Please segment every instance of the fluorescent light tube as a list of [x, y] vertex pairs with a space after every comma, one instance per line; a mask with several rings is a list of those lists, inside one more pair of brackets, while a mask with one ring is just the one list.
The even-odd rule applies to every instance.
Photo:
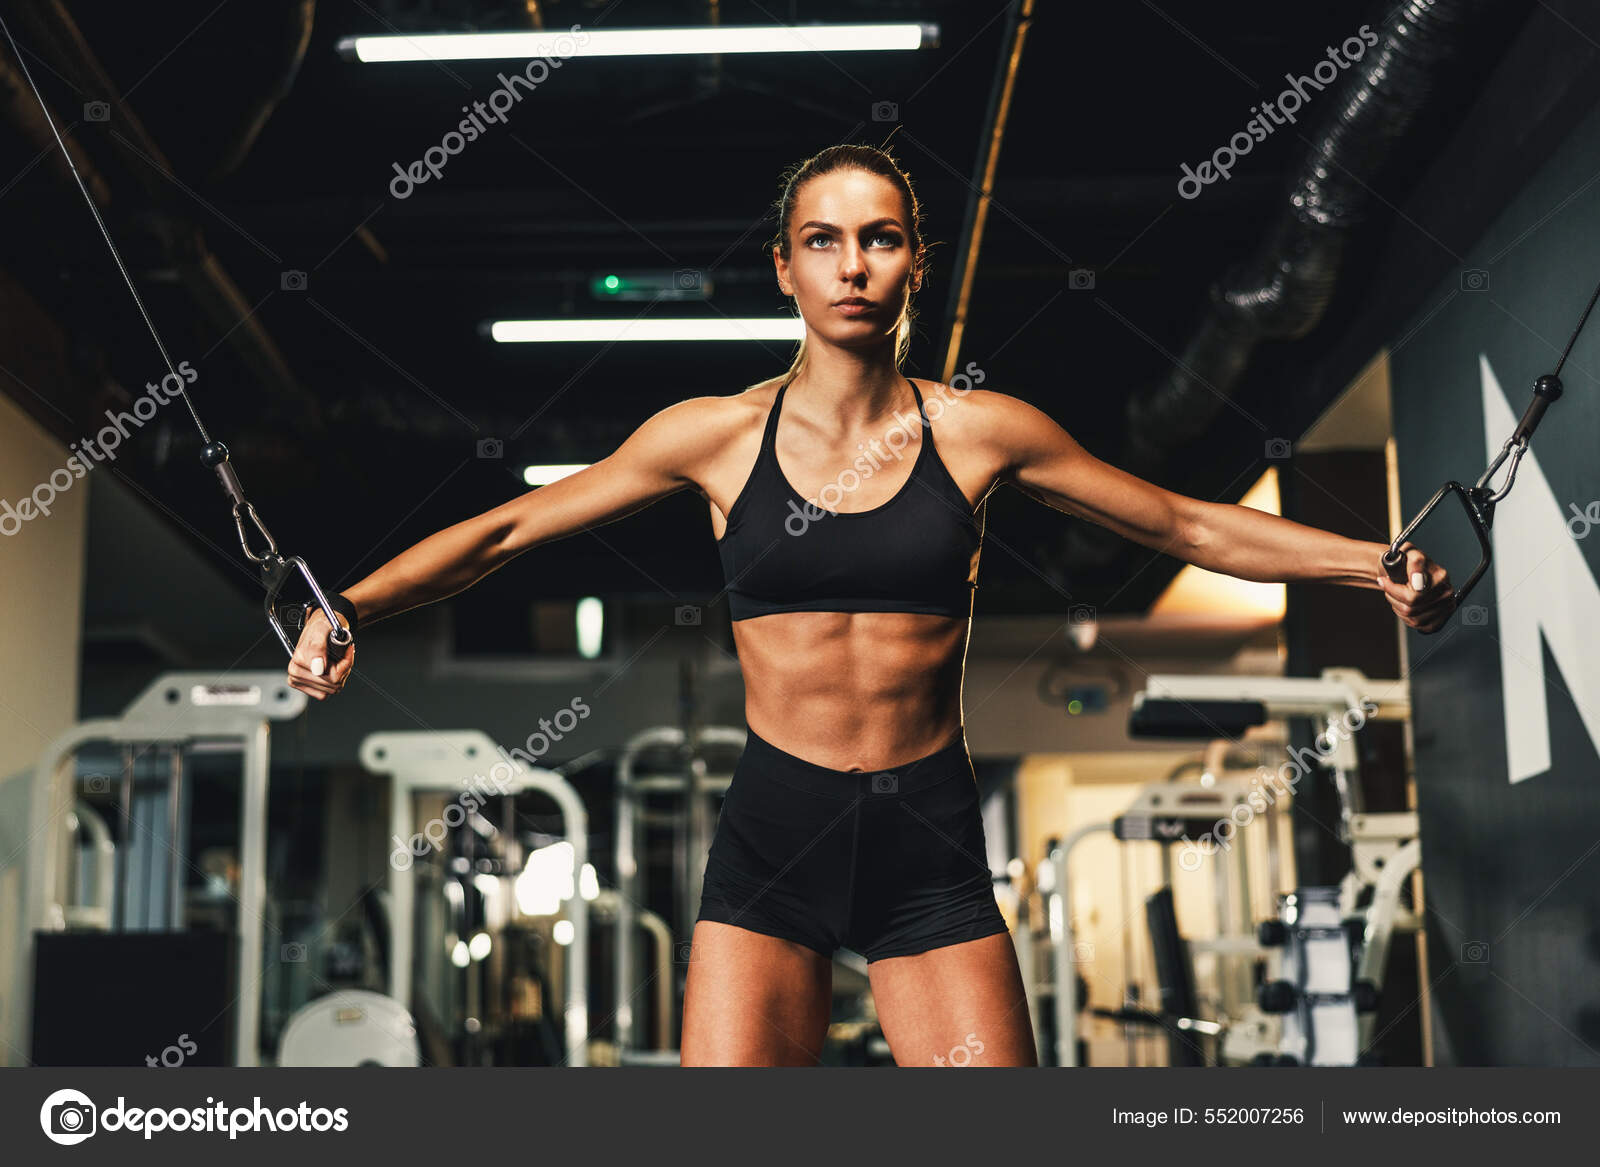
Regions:
[[367, 63], [383, 62], [716, 54], [881, 51], [905, 51], [938, 46], [939, 28], [935, 23], [901, 23], [897, 24], [826, 24], [791, 26], [774, 25], [622, 29], [588, 28], [537, 31], [357, 36], [340, 39], [337, 48], [342, 57]]
[[499, 343], [543, 342], [579, 342], [602, 343], [626, 341], [756, 341], [760, 340], [797, 341], [804, 336], [804, 322], [799, 316], [789, 317], [674, 319], [652, 319], [646, 318], [498, 320], [488, 323], [488, 334]]
[[530, 465], [525, 468], [523, 475], [525, 484], [529, 486], [543, 486], [587, 468], [588, 464], [545, 464], [543, 465]]

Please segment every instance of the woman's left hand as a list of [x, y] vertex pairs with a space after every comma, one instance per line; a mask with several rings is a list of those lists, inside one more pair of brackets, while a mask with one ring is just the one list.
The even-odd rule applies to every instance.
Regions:
[[1447, 571], [1408, 541], [1402, 545], [1406, 582], [1397, 584], [1390, 579], [1380, 557], [1375, 579], [1396, 613], [1404, 623], [1422, 633], [1430, 633], [1442, 627], [1454, 610], [1453, 590]]

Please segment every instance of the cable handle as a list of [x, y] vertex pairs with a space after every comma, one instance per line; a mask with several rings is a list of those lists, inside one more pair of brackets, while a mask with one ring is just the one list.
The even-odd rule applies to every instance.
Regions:
[[[340, 660], [353, 643], [353, 634], [339, 619], [336, 611], [304, 560], [297, 556], [288, 558], [274, 556], [262, 566], [266, 594], [264, 606], [268, 621], [288, 653], [293, 656], [296, 643], [290, 639], [286, 617], [296, 633], [302, 631], [310, 610], [316, 608], [321, 610], [331, 625], [328, 641], [328, 666]], [[314, 598], [314, 603], [283, 602], [280, 598], [285, 584], [297, 574], [306, 583]]]
[[1405, 553], [1401, 548], [1410, 538], [1412, 534], [1447, 495], [1454, 494], [1461, 502], [1479, 543], [1480, 560], [1464, 584], [1454, 590], [1452, 596], [1452, 611], [1457, 610], [1484, 574], [1492, 560], [1492, 546], [1489, 535], [1495, 500], [1482, 486], [1466, 487], [1453, 480], [1444, 484], [1396, 538], [1381, 558], [1382, 564], [1392, 583], [1405, 583]]

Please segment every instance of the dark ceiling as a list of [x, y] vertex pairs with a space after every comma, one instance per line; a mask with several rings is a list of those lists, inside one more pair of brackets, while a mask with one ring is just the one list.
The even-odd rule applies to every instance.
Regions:
[[[104, 184], [104, 215], [173, 357], [200, 371], [191, 398], [232, 455], [257, 508], [287, 550], [304, 555], [333, 586], [347, 585], [417, 539], [512, 496], [524, 463], [597, 461], [654, 411], [690, 395], [731, 393], [784, 369], [787, 345], [494, 345], [477, 332], [486, 318], [636, 311], [590, 298], [589, 278], [612, 269], [702, 269], [715, 281], [714, 311], [729, 315], [783, 312], [764, 244], [782, 169], [835, 141], [890, 142], [920, 189], [935, 257], [909, 371], [939, 376], [951, 289], [1011, 11], [1003, 0], [719, 5], [722, 23], [921, 20], [941, 27], [940, 47], [913, 53], [573, 61], [408, 199], [390, 193], [393, 165], [418, 159], [513, 62], [365, 65], [341, 60], [334, 43], [355, 33], [528, 28], [525, 5], [485, 0], [166, 0], [158, 5], [78, 1], [0, 4], [47, 99]], [[1275, 134], [1195, 201], [1176, 194], [1180, 163], [1197, 163], [1249, 119], [1251, 106], [1386, 9], [1369, 3], [1233, 3], [1038, 4], [1025, 42], [959, 360], [983, 368], [987, 386], [1033, 401], [1095, 453], [1114, 462], [1127, 441], [1127, 397], [1165, 375], [1205, 307], [1208, 286], [1257, 243], [1309, 141], [1299, 128]], [[66, 441], [92, 431], [163, 367], [78, 190], [24, 120], [31, 94], [0, 85], [0, 224], [0, 282], [22, 285], [40, 315], [22, 311], [15, 286], [6, 291], [5, 390]], [[1376, 255], [1406, 194], [1515, 30], [1497, 17], [1467, 30], [1452, 70], [1385, 169], [1367, 221], [1357, 226], [1326, 318], [1305, 340], [1265, 344], [1240, 385], [1239, 400], [1290, 438], [1317, 407], [1304, 375], [1368, 294]], [[534, 551], [471, 593], [475, 614], [514, 614], [530, 597], [632, 593], [683, 603], [715, 596], [721, 583], [703, 502], [688, 491], [614, 526]], [[991, 502], [978, 612], [1060, 611], [1075, 600], [1122, 612], [1146, 607], [1179, 564], [1129, 544], [1108, 564], [1074, 560], [1064, 517], [1009, 491]], [[199, 440], [175, 404], [122, 449], [116, 471], [171, 514], [249, 590], [223, 498], [196, 459]], [[1149, 476], [1185, 493], [1232, 502], [1265, 468], [1259, 434], [1224, 409], [1208, 435], [1179, 449]], [[541, 4], [547, 28], [702, 24], [702, 3]], [[85, 104], [106, 98], [106, 79], [122, 97], [107, 122], [85, 121]], [[1095, 269], [1092, 292], [1069, 287], [1072, 267]], [[500, 460], [476, 456], [483, 438], [505, 442]], [[104, 66], [102, 81], [82, 67], [82, 45]], [[78, 51], [61, 32], [64, 13], [82, 34]], [[895, 121], [873, 120], [879, 102], [898, 105]]]

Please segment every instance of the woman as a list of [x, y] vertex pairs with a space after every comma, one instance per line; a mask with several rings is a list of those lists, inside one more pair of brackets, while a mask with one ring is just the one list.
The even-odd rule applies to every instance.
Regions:
[[[790, 172], [776, 210], [775, 275], [805, 321], [805, 338], [789, 374], [733, 395], [692, 397], [657, 412], [604, 461], [424, 539], [343, 593], [361, 624], [455, 594], [528, 549], [625, 516], [688, 486], [705, 496], [726, 571], [749, 730], [712, 843], [686, 987], [682, 1065], [815, 1065], [829, 1024], [832, 950], [845, 945], [865, 955], [879, 1019], [899, 1065], [1033, 1065], [1037, 1062], [1016, 955], [993, 895], [960, 698], [985, 499], [1001, 483], [1200, 567], [1256, 581], [1316, 581], [1380, 588], [1405, 623], [1428, 632], [1449, 617], [1447, 573], [1408, 547], [1408, 586], [1389, 583], [1379, 560], [1386, 545], [1345, 538], [1249, 508], [1202, 502], [1161, 489], [1093, 458], [1041, 410], [1003, 393], [913, 380], [899, 374], [910, 333], [909, 299], [923, 281], [926, 261], [917, 197], [893, 158], [870, 146], [833, 146]], [[288, 671], [291, 683], [320, 701], [347, 683], [355, 653], [324, 670], [328, 624], [318, 612], [305, 629]]]

